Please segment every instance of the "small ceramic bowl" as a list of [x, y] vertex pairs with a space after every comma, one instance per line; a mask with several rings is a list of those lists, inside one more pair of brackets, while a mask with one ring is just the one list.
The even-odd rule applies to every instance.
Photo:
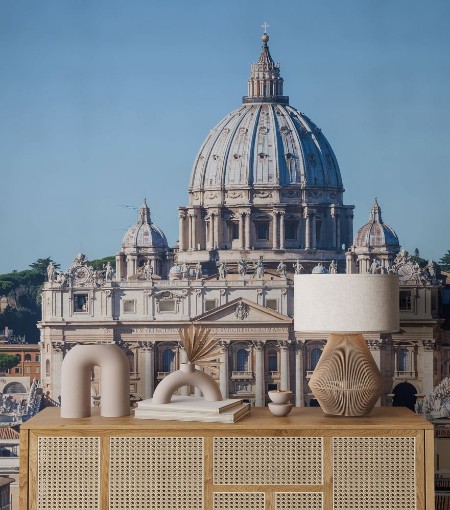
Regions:
[[292, 391], [286, 390], [273, 390], [268, 392], [268, 395], [272, 402], [278, 404], [285, 404], [289, 403], [290, 400], [292, 395]]
[[277, 404], [272, 402], [268, 404], [268, 406], [270, 411], [274, 416], [283, 417], [288, 415], [291, 411], [292, 410], [293, 404], [289, 403], [281, 404]]

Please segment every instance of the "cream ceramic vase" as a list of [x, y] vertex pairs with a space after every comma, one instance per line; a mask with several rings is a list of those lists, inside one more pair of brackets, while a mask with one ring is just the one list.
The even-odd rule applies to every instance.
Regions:
[[199, 388], [206, 400], [211, 401], [221, 401], [223, 398], [219, 387], [214, 379], [207, 374], [196, 369], [194, 364], [188, 363], [180, 363], [180, 369], [167, 375], [158, 385], [153, 395], [153, 403], [160, 404], [165, 404], [170, 403], [172, 396], [178, 388], [185, 386], [193, 386]]

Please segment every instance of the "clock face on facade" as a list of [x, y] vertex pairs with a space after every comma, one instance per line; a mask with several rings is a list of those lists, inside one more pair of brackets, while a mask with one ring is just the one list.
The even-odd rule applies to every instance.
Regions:
[[79, 266], [75, 268], [73, 273], [74, 275], [75, 280], [78, 284], [82, 284], [87, 282], [89, 278], [89, 272], [87, 268], [83, 266]]
[[397, 272], [399, 276], [400, 279], [405, 280], [409, 279], [412, 277], [413, 273], [413, 269], [411, 265], [407, 263], [401, 266], [400, 267]]

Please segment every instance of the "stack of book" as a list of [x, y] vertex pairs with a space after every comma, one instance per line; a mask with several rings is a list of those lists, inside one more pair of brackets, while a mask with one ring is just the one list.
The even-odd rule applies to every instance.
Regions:
[[140, 419], [170, 420], [183, 421], [215, 422], [228, 423], [234, 423], [250, 412], [250, 404], [244, 402], [240, 399], [225, 399], [221, 401], [207, 401], [203, 398], [173, 395], [169, 404], [155, 404], [149, 399], [138, 402], [135, 411], [134, 417]]

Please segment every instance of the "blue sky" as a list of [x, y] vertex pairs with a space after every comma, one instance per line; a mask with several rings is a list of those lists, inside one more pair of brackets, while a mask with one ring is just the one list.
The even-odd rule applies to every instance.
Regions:
[[66, 268], [80, 250], [92, 260], [118, 252], [125, 230], [136, 222], [135, 208], [147, 197], [153, 220], [165, 233], [171, 246], [178, 238], [177, 206], [188, 204], [187, 187], [193, 161], [204, 138], [219, 120], [242, 102], [251, 63], [259, 57], [263, 21], [268, 20], [271, 54], [280, 64], [290, 104], [309, 116], [322, 130], [336, 152], [346, 190], [345, 203], [355, 205], [354, 231], [367, 221], [374, 196], [378, 197], [385, 221], [395, 229], [403, 247], [411, 252], [417, 247], [423, 257], [439, 259], [450, 247], [448, 202], [450, 149], [450, 2], [446, 0], [286, 0], [282, 2], [247, 0], [128, 0], [0, 0], [0, 273], [25, 268], [37, 258], [50, 256]]

